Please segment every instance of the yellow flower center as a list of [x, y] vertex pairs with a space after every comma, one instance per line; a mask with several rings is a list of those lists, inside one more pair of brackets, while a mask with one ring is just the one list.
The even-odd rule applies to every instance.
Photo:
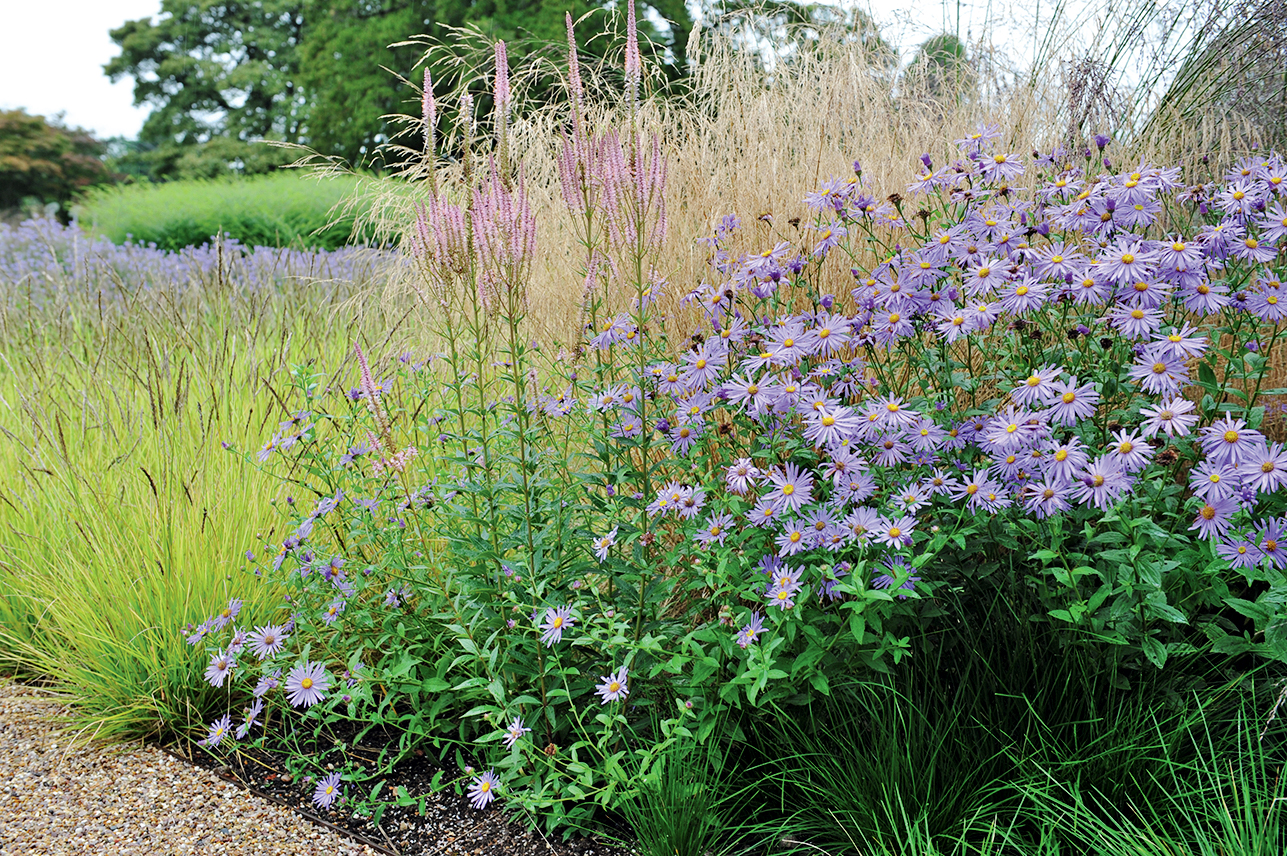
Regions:
[[1064, 257], [1061, 255], [1053, 255], [1050, 260], [1053, 264], [1059, 264], [1064, 261]]
[[1059, 462], [1063, 462], [1067, 459], [1069, 454], [1067, 450], [1062, 448], [1057, 450], [1054, 456], [1055, 460]]
[[1253, 238], [1247, 238], [1244, 243], [1250, 249], [1254, 249], [1258, 248], [1258, 241]]
[[793, 347], [795, 343], [793, 338], [787, 338], [783, 340], [783, 345], [788, 348]]
[[313, 679], [306, 677], [301, 681], [301, 688], [307, 690], [312, 688], [314, 684]]
[[827, 427], [832, 427], [835, 423], [835, 418], [829, 415], [827, 415], [821, 420], [823, 425]]
[[889, 322], [891, 325], [899, 323], [901, 320], [901, 315], [898, 313], [891, 313], [889, 317]]
[[1261, 472], [1266, 474], [1274, 471], [1275, 467], [1274, 463], [1270, 461], [1267, 461], [1261, 464]]
[[1239, 433], [1235, 430], [1228, 430], [1223, 434], [1223, 438], [1228, 444], [1236, 443], [1239, 438]]
[[1129, 253], [1126, 253], [1121, 256], [1121, 262], [1125, 264], [1130, 264], [1134, 262], [1135, 258], [1133, 254]]
[[782, 487], [781, 491], [784, 495], [789, 496], [793, 494], [795, 490], [795, 486], [791, 484], [787, 484]]
[[981, 267], [978, 271], [978, 275], [980, 278], [984, 278], [990, 275], [990, 267]]
[[1212, 505], [1204, 505], [1200, 512], [1202, 518], [1209, 521], [1215, 518], [1216, 510]]
[[1183, 252], [1187, 249], [1187, 245], [1182, 242], [1174, 242], [1172, 245], [1172, 250], [1178, 253]]
[[1163, 362], [1157, 362], [1153, 364], [1152, 369], [1154, 373], [1159, 375], [1167, 373], [1167, 365]]
[[899, 538], [902, 533], [900, 528], [896, 526], [889, 528], [888, 533], [889, 537], [894, 538]]
[[1095, 487], [1098, 487], [1103, 485], [1105, 481], [1103, 475], [1095, 475], [1092, 480]]
[[1123, 441], [1119, 446], [1119, 452], [1122, 454], [1128, 454], [1133, 451], [1133, 444], [1128, 441]]
[[1137, 309], [1132, 310], [1130, 314], [1131, 318], [1135, 320], [1142, 320], [1146, 314], [1141, 309], [1135, 308]]
[[1065, 393], [1061, 396], [1063, 403], [1068, 404], [1074, 403], [1075, 398], [1075, 394], [1070, 391]]
[[704, 359], [699, 359], [696, 364], [696, 368], [700, 370], [705, 368], [708, 362]]
[[790, 534], [789, 540], [793, 543], [798, 543], [801, 539], [802, 536], [800, 532], [795, 531]]
[[1017, 296], [1025, 296], [1030, 290], [1028, 286], [1024, 285], [1021, 285], [1016, 288], [1015, 292]]

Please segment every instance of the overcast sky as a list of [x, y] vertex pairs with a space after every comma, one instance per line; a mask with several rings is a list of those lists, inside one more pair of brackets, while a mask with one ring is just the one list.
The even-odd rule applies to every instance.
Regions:
[[[132, 79], [127, 77], [114, 84], [102, 73], [102, 66], [118, 52], [107, 32], [128, 20], [159, 15], [160, 0], [0, 0], [0, 109], [23, 108], [32, 113], [50, 116], [63, 111], [67, 123], [89, 129], [99, 136], [136, 136], [148, 111], [132, 106]], [[957, 8], [961, 10], [961, 34], [980, 33], [990, 18], [998, 35], [1016, 42], [1012, 47], [1021, 53], [1032, 32], [1012, 33], [997, 29], [996, 23], [1014, 21], [1012, 16], [999, 12], [1005, 0], [964, 0], [960, 3], [928, 0], [854, 0], [870, 10], [889, 38], [906, 52], [930, 32], [953, 27]], [[1041, 0], [1019, 0], [1018, 5], [1041, 10]]]

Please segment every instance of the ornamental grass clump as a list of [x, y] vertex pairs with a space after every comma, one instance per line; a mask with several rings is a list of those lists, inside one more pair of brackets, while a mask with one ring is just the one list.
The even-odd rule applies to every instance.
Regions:
[[209, 624], [192, 638], [212, 646], [210, 683], [227, 688], [230, 707], [251, 695], [319, 730], [340, 719], [397, 729], [392, 759], [421, 743], [460, 742], [488, 763], [469, 788], [470, 800], [540, 810], [549, 826], [586, 822], [595, 809], [635, 799], [651, 765], [681, 747], [710, 740], [730, 710], [765, 712], [831, 693], [833, 682], [891, 669], [934, 648], [936, 627], [986, 621], [999, 596], [1058, 651], [1084, 650], [1122, 674], [1211, 653], [1287, 660], [1284, 456], [1272, 359], [1280, 337], [1287, 164], [1276, 154], [1248, 155], [1222, 175], [1134, 161], [1114, 168], [1102, 145], [1019, 156], [991, 124], [922, 159], [910, 187], [869, 187], [859, 163], [806, 196], [813, 221], [745, 233], [737, 216], [724, 216], [705, 239], [708, 273], [700, 283], [671, 283], [662, 249], [667, 226], [667, 143], [639, 128], [637, 44], [626, 43], [626, 96], [615, 116], [589, 118], [578, 79], [559, 153], [561, 188], [581, 250], [577, 287], [586, 329], [577, 342], [535, 340], [528, 317], [527, 281], [542, 239], [523, 168], [507, 157], [508, 79], [504, 46], [495, 49], [493, 143], [479, 134], [469, 96], [460, 102], [458, 170], [425, 153], [433, 187], [405, 244], [442, 348], [390, 357], [358, 344], [342, 384], [303, 367], [297, 373], [301, 409], [264, 444], [257, 461], [299, 493], [260, 571], [290, 589], [279, 616], [255, 616], [276, 631]]

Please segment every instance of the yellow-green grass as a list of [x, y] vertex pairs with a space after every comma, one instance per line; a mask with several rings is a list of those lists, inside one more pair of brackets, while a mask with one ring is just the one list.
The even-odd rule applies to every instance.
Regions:
[[245, 598], [242, 626], [268, 619], [281, 597], [245, 569], [244, 553], [261, 547], [277, 521], [269, 502], [283, 490], [221, 445], [255, 450], [291, 406], [290, 366], [311, 360], [332, 370], [342, 365], [357, 329], [341, 312], [342, 303], [300, 291], [255, 299], [231, 295], [178, 308], [161, 298], [140, 301], [117, 317], [75, 304], [28, 319], [7, 318], [0, 374], [0, 669], [48, 678], [76, 699], [70, 724], [87, 737], [126, 739], [189, 730], [238, 700], [203, 683], [207, 654], [185, 642], [183, 629], [221, 609], [231, 596]]

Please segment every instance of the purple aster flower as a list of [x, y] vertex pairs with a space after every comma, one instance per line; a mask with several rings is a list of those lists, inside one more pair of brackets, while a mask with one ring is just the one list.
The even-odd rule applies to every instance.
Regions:
[[468, 796], [473, 807], [480, 810], [486, 808], [495, 798], [495, 792], [500, 783], [499, 779], [493, 771], [489, 770], [474, 778], [468, 790]]
[[571, 613], [572, 609], [569, 604], [558, 608], [548, 608], [545, 614], [545, 621], [539, 626], [542, 631], [541, 641], [545, 643], [548, 648], [561, 641], [564, 630], [569, 629], [575, 625], [576, 621]]
[[232, 729], [231, 716], [226, 714], [213, 722], [209, 727], [208, 735], [200, 744], [207, 747], [213, 747], [218, 745], [225, 737], [229, 737]]
[[771, 375], [766, 374], [758, 379], [747, 379], [737, 374], [720, 388], [723, 396], [730, 402], [744, 406], [752, 415], [756, 415], [768, 409], [776, 401], [779, 390], [776, 382]]
[[317, 785], [312, 798], [312, 802], [321, 809], [329, 809], [340, 797], [340, 782], [341, 776], [340, 772], [335, 772], [320, 781]]
[[1257, 446], [1264, 443], [1264, 436], [1259, 432], [1248, 428], [1245, 421], [1228, 416], [1200, 430], [1200, 443], [1204, 452], [1208, 458], [1217, 463], [1226, 463], [1236, 467], [1249, 457]]
[[1267, 519], [1257, 524], [1255, 528], [1257, 545], [1260, 552], [1275, 568], [1281, 570], [1287, 566], [1287, 553], [1284, 549], [1283, 539], [1284, 531], [1283, 523], [1275, 519]]
[[784, 611], [793, 608], [795, 604], [794, 598], [803, 588], [803, 584], [800, 580], [803, 571], [796, 570], [788, 574], [778, 576], [777, 581], [769, 587], [766, 593], [766, 600], [770, 606], [776, 606]]
[[1120, 464], [1109, 455], [1104, 455], [1088, 464], [1078, 475], [1074, 487], [1073, 499], [1091, 505], [1106, 512], [1129, 487], [1130, 479], [1122, 470]]
[[205, 673], [206, 680], [214, 687], [221, 688], [227, 678], [236, 666], [235, 660], [231, 654], [224, 651], [217, 651], [212, 657]]
[[1226, 497], [1207, 502], [1200, 508], [1194, 522], [1189, 529], [1198, 531], [1201, 537], [1212, 540], [1223, 536], [1231, 526], [1231, 515], [1240, 508], [1239, 503], [1234, 498]]
[[1277, 443], [1267, 444], [1264, 440], [1255, 445], [1238, 468], [1238, 473], [1245, 479], [1245, 483], [1259, 493], [1272, 493], [1287, 483], [1287, 457], [1282, 444]]
[[1059, 425], [1072, 426], [1079, 420], [1093, 416], [1100, 397], [1093, 384], [1077, 386], [1077, 378], [1073, 377], [1066, 383], [1058, 381], [1052, 383], [1050, 391], [1044, 401], [1050, 408], [1047, 415], [1051, 421]]
[[1046, 248], [1035, 252], [1032, 256], [1031, 261], [1034, 273], [1041, 278], [1051, 280], [1060, 280], [1080, 272], [1084, 260], [1081, 254], [1075, 247], [1069, 249], [1061, 242], [1057, 242]]
[[1195, 404], [1187, 399], [1174, 398], [1152, 406], [1141, 407], [1140, 414], [1147, 419], [1141, 427], [1146, 437], [1152, 437], [1163, 430], [1168, 436], [1184, 436], [1190, 433], [1192, 426], [1197, 423], [1199, 417], [1191, 412], [1195, 409]]
[[802, 526], [797, 522], [786, 523], [784, 530], [776, 537], [775, 542], [778, 546], [778, 555], [784, 557], [790, 556], [805, 551], [810, 547], [811, 539]]
[[1162, 354], [1182, 360], [1201, 357], [1205, 352], [1208, 346], [1208, 338], [1200, 336], [1194, 336], [1192, 328], [1186, 322], [1181, 329], [1172, 328], [1170, 334], [1159, 334], [1154, 343]]
[[707, 519], [703, 526], [694, 536], [696, 541], [704, 546], [708, 546], [713, 543], [723, 545], [729, 530], [733, 523], [733, 518], [731, 514], [717, 514]]
[[1148, 394], [1176, 396], [1189, 379], [1188, 370], [1183, 361], [1170, 353], [1169, 348], [1165, 349], [1157, 342], [1146, 347], [1130, 370], [1130, 376], [1139, 383], [1142, 389]]
[[703, 489], [685, 486], [680, 495], [678, 502], [677, 514], [682, 519], [690, 520], [695, 518], [700, 512], [705, 502], [705, 493]]
[[1021, 384], [1011, 391], [1011, 400], [1020, 407], [1029, 407], [1040, 402], [1049, 396], [1053, 389], [1053, 383], [1063, 371], [1060, 367], [1052, 365], [1045, 365], [1031, 373]]
[[258, 716], [262, 713], [263, 707], [263, 703], [262, 698], [256, 698], [254, 702], [250, 707], [246, 709], [243, 723], [238, 726], [236, 733], [236, 739], [241, 740], [245, 738], [256, 723]]
[[915, 425], [922, 416], [919, 412], [909, 407], [899, 396], [887, 396], [873, 403], [870, 413], [878, 414], [876, 425], [887, 425], [905, 428]]
[[277, 688], [280, 684], [281, 670], [274, 670], [273, 672], [260, 678], [252, 692], [253, 696], [257, 698], [261, 698], [269, 692]]
[[323, 610], [322, 619], [328, 625], [333, 624], [344, 610], [346, 606], [346, 601], [342, 599], [336, 599]]
[[837, 221], [825, 227], [819, 227], [819, 239], [813, 248], [812, 255], [820, 257], [825, 256], [829, 250], [837, 246], [847, 233], [847, 229]]
[[727, 352], [719, 339], [705, 340], [699, 347], [684, 354], [683, 359], [686, 367], [681, 376], [682, 381], [688, 389], [704, 389], [717, 378], [727, 358]]
[[746, 515], [748, 521], [754, 526], [762, 528], [775, 524], [780, 517], [779, 509], [770, 499], [764, 498], [759, 501]]
[[615, 545], [618, 528], [614, 526], [607, 534], [593, 540], [593, 549], [596, 557], [600, 563], [606, 560], [609, 550]]
[[532, 731], [531, 727], [525, 727], [520, 717], [515, 717], [506, 730], [505, 744], [507, 748], [512, 749], [523, 736], [523, 735]]
[[602, 683], [597, 687], [596, 692], [602, 699], [602, 705], [614, 701], [618, 701], [629, 694], [628, 679], [628, 670], [627, 666], [622, 666], [616, 673], [601, 677]]
[[291, 670], [286, 679], [285, 687], [290, 705], [297, 707], [310, 707], [314, 704], [323, 700], [330, 685], [330, 678], [322, 664], [306, 662]]
[[873, 538], [876, 543], [885, 544], [894, 549], [904, 546], [911, 546], [913, 539], [913, 532], [918, 522], [914, 517], [904, 516], [896, 519], [881, 517], [873, 531]]
[[807, 473], [800, 470], [795, 464], [788, 462], [781, 470], [775, 469], [768, 472], [768, 478], [773, 484], [775, 488], [764, 498], [774, 504], [779, 511], [798, 511], [812, 500], [813, 477]]
[[284, 627], [273, 625], [255, 627], [254, 632], [250, 635], [251, 650], [261, 661], [270, 657], [276, 656], [281, 651], [288, 636], [284, 631]]
[[736, 641], [739, 646], [744, 649], [757, 641], [760, 633], [763, 631], [763, 615], [757, 610], [751, 613], [748, 624], [743, 627], [737, 636]]
[[1105, 255], [1096, 264], [1098, 274], [1107, 280], [1119, 285], [1149, 278], [1155, 273], [1154, 254], [1145, 248], [1140, 241], [1131, 241], [1134, 235], [1126, 237], [1105, 251]]
[[1018, 153], [997, 153], [992, 155], [982, 157], [980, 161], [980, 169], [985, 179], [989, 181], [1007, 182], [1021, 175], [1025, 170]]
[[865, 545], [879, 524], [880, 516], [876, 509], [861, 506], [851, 511], [841, 524], [854, 542]]
[[743, 495], [756, 485], [761, 473], [748, 458], [738, 458], [727, 468], [725, 475], [725, 481], [729, 489], [736, 494]]
[[241, 599], [234, 598], [229, 601], [226, 607], [213, 617], [211, 624], [212, 630], [220, 630], [236, 619], [242, 607], [243, 603]]
[[1263, 555], [1255, 544], [1246, 539], [1232, 541], [1226, 541], [1216, 545], [1216, 551], [1219, 556], [1229, 562], [1231, 568], [1241, 570], [1257, 567]]
[[1287, 318], [1287, 297], [1274, 290], [1266, 290], [1253, 293], [1247, 301], [1247, 310], [1262, 321], [1276, 323]]
[[1227, 464], [1222, 465], [1210, 460], [1204, 460], [1190, 472], [1189, 481], [1191, 490], [1194, 496], [1209, 502], [1233, 496], [1241, 487], [1238, 468]]
[[829, 407], [825, 406], [808, 411], [804, 417], [804, 437], [816, 445], [830, 447], [838, 446], [855, 434], [861, 425], [859, 418], [849, 408], [839, 405]]
[[1138, 339], [1153, 335], [1162, 321], [1162, 312], [1158, 309], [1139, 306], [1120, 305], [1113, 308], [1109, 314], [1109, 319], [1112, 325], [1124, 336], [1131, 339]]
[[1048, 478], [1043, 481], [1027, 484], [1024, 489], [1024, 509], [1038, 519], [1045, 519], [1056, 514], [1069, 510], [1071, 506], [1067, 500], [1070, 489], [1068, 482], [1057, 478]]
[[1127, 473], [1135, 473], [1145, 468], [1154, 453], [1153, 448], [1146, 443], [1137, 433], [1124, 429], [1114, 434], [1114, 439], [1110, 447], [1110, 453]]
[[1010, 406], [986, 421], [984, 430], [985, 438], [996, 450], [1004, 452], [1023, 449], [1046, 433], [1048, 428], [1039, 416], [1021, 408]]

